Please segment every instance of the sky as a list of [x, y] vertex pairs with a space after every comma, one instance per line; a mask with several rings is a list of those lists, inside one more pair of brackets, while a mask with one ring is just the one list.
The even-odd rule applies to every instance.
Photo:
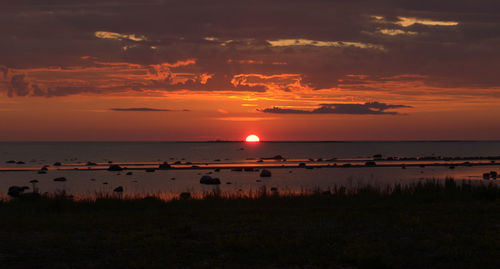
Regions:
[[419, 0], [289, 0], [285, 1], [183, 0], [0, 0], [0, 141], [178, 141], [241, 140], [252, 133], [264, 140], [500, 140], [500, 2], [496, 0], [457, 0], [453, 1]]

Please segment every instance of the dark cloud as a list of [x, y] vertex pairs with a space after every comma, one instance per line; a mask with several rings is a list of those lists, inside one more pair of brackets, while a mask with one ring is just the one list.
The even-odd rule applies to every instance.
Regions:
[[[230, 81], [234, 75], [245, 73], [274, 74], [302, 74], [303, 82], [314, 89], [338, 88], [339, 80], [350, 74], [367, 74], [379, 81], [383, 78], [407, 74], [418, 74], [424, 76], [418, 79], [425, 85], [445, 88], [458, 87], [475, 89], [500, 87], [500, 80], [496, 72], [500, 67], [500, 5], [497, 0], [472, 0], [442, 1], [438, 3], [434, 0], [331, 0], [280, 0], [276, 1], [258, 0], [246, 3], [230, 0], [221, 0], [216, 3], [199, 0], [190, 1], [174, 0], [167, 1], [147, 0], [141, 2], [126, 0], [80, 0], [68, 1], [4, 0], [0, 12], [0, 63], [12, 69], [53, 66], [68, 67], [84, 65], [80, 56], [91, 56], [105, 62], [127, 62], [147, 65], [189, 59], [197, 59], [196, 65], [185, 67], [186, 72], [215, 74], [207, 83], [192, 82], [175, 84], [165, 82], [145, 86], [160, 89], [267, 91], [265, 86], [232, 85]], [[120, 90], [99, 85], [45, 86], [38, 83], [38, 90], [31, 89], [34, 96], [61, 96], [85, 92], [106, 94]], [[304, 39], [320, 41], [338, 41], [371, 44], [384, 48], [384, 50], [345, 46], [296, 46], [274, 47], [267, 41], [281, 39]], [[399, 24], [401, 17], [415, 17], [430, 20], [459, 22], [457, 26], [437, 26], [418, 23], [405, 27]], [[94, 35], [98, 30], [147, 38], [141, 40], [126, 38], [99, 38]], [[382, 29], [416, 32], [414, 35], [389, 35], [380, 33]], [[264, 64], [246, 64], [237, 60], [255, 60]], [[383, 20], [373, 20], [373, 15], [382, 16]], [[272, 65], [272, 61], [286, 63], [286, 65]], [[130, 85], [121, 85], [123, 90]], [[7, 73], [1, 68], [5, 78]]]
[[388, 112], [384, 110], [399, 108], [409, 108], [412, 106], [402, 105], [392, 105], [383, 103], [375, 102], [368, 102], [363, 104], [320, 104], [318, 108], [310, 110], [287, 109], [276, 107], [263, 109], [258, 111], [266, 113], [287, 114], [361, 114], [359, 115], [372, 114], [378, 115], [385, 114], [396, 115], [400, 113], [396, 112]]
[[6, 78], [8, 74], [9, 70], [6, 66], [1, 66], [0, 64], [0, 71], [2, 74], [4, 79], [5, 78]]
[[25, 81], [25, 75], [23, 74], [13, 75], [10, 82], [10, 86], [8, 90], [8, 96], [11, 97], [15, 95], [16, 96], [24, 96], [28, 95], [30, 91], [29, 82]]
[[[178, 110], [164, 109], [152, 108], [140, 107], [138, 108], [112, 108], [109, 110], [114, 111], [126, 111], [143, 112], [163, 112], [180, 111]], [[181, 111], [190, 111], [185, 109]]]

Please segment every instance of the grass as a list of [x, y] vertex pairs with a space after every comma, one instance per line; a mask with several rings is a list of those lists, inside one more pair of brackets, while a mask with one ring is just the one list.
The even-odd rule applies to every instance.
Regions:
[[500, 189], [495, 185], [459, 184], [449, 178], [444, 185], [434, 181], [384, 189], [366, 186], [349, 192], [343, 188], [335, 188], [326, 193], [319, 190], [298, 195], [287, 194], [273, 195], [265, 189], [250, 196], [209, 193], [198, 199], [177, 199], [165, 201], [157, 197], [136, 198], [100, 197], [96, 199], [73, 200], [64, 195], [32, 196], [0, 202], [0, 262], [3, 268], [25, 268], [152, 267], [183, 267], [194, 268], [217, 267], [240, 268], [263, 267], [398, 268], [500, 268]]

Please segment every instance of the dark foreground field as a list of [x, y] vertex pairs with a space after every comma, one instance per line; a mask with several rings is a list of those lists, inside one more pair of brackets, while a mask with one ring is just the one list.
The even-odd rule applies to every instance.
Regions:
[[262, 195], [258, 198], [236, 198], [208, 197], [202, 200], [178, 200], [166, 202], [153, 198], [129, 200], [105, 198], [94, 201], [75, 201], [62, 197], [28, 197], [0, 203], [0, 268], [78, 268], [101, 267], [222, 267], [237, 268], [262, 267], [266, 268], [283, 267], [380, 268], [500, 268], [500, 188], [492, 186], [457, 185], [449, 180], [445, 187], [433, 182], [404, 189], [397, 189], [389, 194], [370, 188], [359, 189], [357, 194], [346, 195], [342, 189], [328, 194], [322, 193], [282, 197]]

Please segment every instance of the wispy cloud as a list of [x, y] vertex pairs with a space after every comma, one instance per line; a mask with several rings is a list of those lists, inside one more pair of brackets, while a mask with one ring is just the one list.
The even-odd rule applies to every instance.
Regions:
[[164, 112], [183, 111], [190, 111], [186, 109], [182, 110], [163, 109], [156, 108], [138, 107], [133, 107], [131, 108], [112, 108], [109, 110], [114, 111], [118, 111], [123, 112], [121, 111], [132, 112]]

